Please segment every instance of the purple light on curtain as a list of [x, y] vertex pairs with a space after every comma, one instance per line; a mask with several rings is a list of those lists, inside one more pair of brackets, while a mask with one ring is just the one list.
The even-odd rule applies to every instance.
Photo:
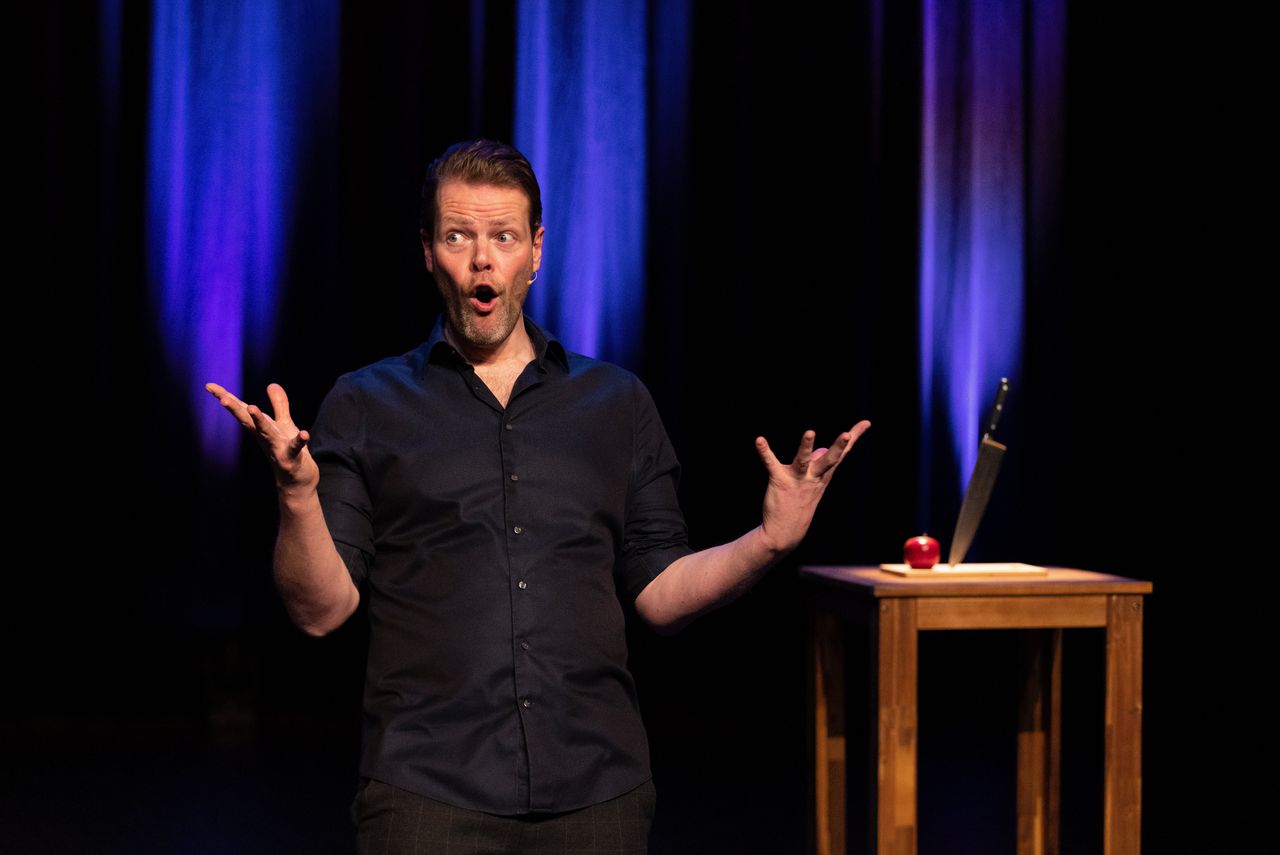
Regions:
[[243, 390], [244, 360], [261, 367], [269, 358], [273, 342], [278, 294], [284, 277], [297, 163], [306, 151], [310, 106], [329, 91], [322, 83], [331, 75], [338, 48], [338, 10], [336, 1], [269, 0], [252, 3], [220, 3], [213, 0], [174, 0], [154, 5], [147, 185], [147, 251], [153, 308], [161, 330], [171, 375], [188, 392], [204, 455], [228, 465], [235, 460], [240, 428], [216, 407], [202, 387], [209, 380]]
[[543, 193], [546, 233], [542, 269], [529, 297], [529, 314], [561, 337], [571, 349], [627, 365], [636, 365], [643, 326], [646, 239], [647, 97], [647, 5], [643, 0], [597, 3], [586, 0], [549, 0], [545, 2], [521, 2], [518, 14], [515, 143], [533, 163]]
[[[1021, 352], [1025, 228], [1024, 205], [1024, 0], [925, 0], [923, 21], [922, 210], [920, 302], [922, 425], [921, 504], [927, 516], [931, 486], [949, 476], [953, 463], [961, 491], [976, 461], [980, 420], [989, 406], [1000, 376], [1017, 376]], [[934, 461], [935, 435], [946, 428], [953, 459]]]

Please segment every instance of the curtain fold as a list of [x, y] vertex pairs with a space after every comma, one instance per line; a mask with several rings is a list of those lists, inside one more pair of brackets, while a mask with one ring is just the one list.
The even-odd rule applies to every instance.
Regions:
[[922, 111], [920, 246], [920, 354], [922, 426], [920, 501], [922, 516], [950, 503], [949, 495], [931, 495], [936, 490], [961, 494], [976, 461], [980, 424], [1001, 376], [1017, 379], [1021, 372], [1024, 291], [1028, 283], [1028, 246], [1034, 239], [1027, 205], [1031, 192], [1029, 170], [1049, 175], [1041, 148], [1057, 143], [1045, 128], [1061, 130], [1061, 73], [1065, 0], [925, 0], [922, 27]]
[[229, 467], [235, 460], [241, 433], [234, 421], [208, 407], [202, 384], [210, 380], [240, 388], [248, 365], [263, 366], [271, 356], [281, 290], [285, 279], [300, 168], [313, 141], [312, 113], [323, 99], [334, 97], [339, 16], [337, 3], [288, 0], [243, 4], [175, 0], [154, 6], [147, 155], [147, 257], [151, 299], [170, 373], [190, 397], [204, 456]]
[[632, 367], [639, 362], [645, 300], [647, 219], [648, 109], [648, 4], [643, 0], [597, 3], [586, 0], [555, 0], [551, 2], [522, 2], [518, 9], [516, 78], [515, 143], [532, 162], [546, 200], [544, 219], [546, 230], [542, 269], [526, 305], [530, 315], [560, 336], [571, 349]]

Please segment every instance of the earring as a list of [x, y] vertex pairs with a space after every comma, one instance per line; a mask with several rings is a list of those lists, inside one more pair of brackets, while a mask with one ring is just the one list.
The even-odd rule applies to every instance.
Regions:
[[538, 275], [538, 271], [534, 270], [532, 277], [527, 284], [532, 285], [537, 279]]

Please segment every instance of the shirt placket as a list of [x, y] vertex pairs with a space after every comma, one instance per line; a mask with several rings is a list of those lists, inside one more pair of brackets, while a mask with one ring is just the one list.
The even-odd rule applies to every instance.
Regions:
[[498, 439], [502, 469], [504, 508], [504, 535], [506, 540], [511, 601], [511, 646], [513, 658], [513, 699], [524, 739], [524, 753], [517, 765], [517, 801], [527, 808], [531, 805], [532, 769], [529, 734], [539, 729], [532, 717], [539, 715], [540, 691], [532, 661], [536, 654], [531, 639], [537, 621], [535, 579], [531, 578], [533, 541], [538, 535], [529, 506], [523, 495], [526, 486], [522, 466], [527, 460], [528, 444], [523, 441], [524, 426], [520, 417], [519, 395], [528, 391], [532, 377], [523, 375], [502, 416]]
[[528, 657], [534, 652], [528, 639], [535, 617], [528, 571], [531, 567], [528, 520], [519, 490], [521, 457], [518, 452], [520, 431], [516, 405], [518, 396], [539, 383], [539, 371], [532, 365], [521, 375], [504, 409], [471, 366], [463, 364], [459, 367], [472, 392], [478, 400], [499, 414], [498, 445], [503, 492], [502, 525], [510, 593], [513, 704], [521, 732], [521, 753], [515, 760], [515, 802], [526, 809], [530, 807], [531, 791], [530, 728], [529, 715], [536, 714], [538, 692]]

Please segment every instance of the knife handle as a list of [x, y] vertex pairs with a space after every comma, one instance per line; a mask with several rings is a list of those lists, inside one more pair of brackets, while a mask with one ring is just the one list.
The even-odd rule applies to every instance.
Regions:
[[1009, 383], [1008, 378], [1001, 377], [997, 392], [996, 399], [987, 421], [987, 427], [983, 434], [983, 438], [990, 437], [994, 432], [1003, 412], [1004, 404], [1009, 388]]

